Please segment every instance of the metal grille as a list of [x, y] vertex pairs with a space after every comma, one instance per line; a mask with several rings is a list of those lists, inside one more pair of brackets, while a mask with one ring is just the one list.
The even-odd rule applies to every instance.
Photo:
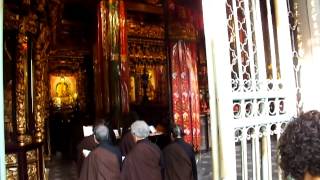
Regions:
[[[281, 61], [278, 50], [278, 42], [274, 2], [273, 0], [227, 0], [226, 5], [229, 45], [232, 93], [233, 97], [233, 113], [237, 166], [237, 175], [238, 179], [281, 179], [281, 174], [278, 169], [277, 160], [276, 145], [281, 133], [293, 114], [289, 114], [287, 103], [287, 95], [284, 90], [286, 83], [281, 79], [285, 72], [280, 67]], [[288, 1], [288, 6], [292, 39], [293, 57], [297, 90], [297, 96], [300, 96], [299, 70], [297, 49], [295, 44], [296, 30], [294, 19], [289, 0]], [[299, 101], [296, 105], [299, 109], [301, 105]]]
[[298, 3], [293, 1], [294, 0], [287, 0], [288, 11], [290, 27], [291, 43], [292, 51], [292, 55], [294, 68], [294, 72], [296, 89], [296, 93], [297, 99], [296, 104], [297, 114], [301, 113], [303, 108], [303, 104], [301, 94], [301, 83], [300, 79], [301, 65], [298, 61], [303, 58], [303, 51], [301, 37], [298, 20]]

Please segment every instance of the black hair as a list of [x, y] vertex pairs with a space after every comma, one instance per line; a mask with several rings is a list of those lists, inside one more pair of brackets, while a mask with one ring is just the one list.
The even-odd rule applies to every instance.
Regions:
[[170, 130], [171, 133], [174, 138], [176, 138], [180, 136], [181, 137], [183, 137], [185, 135], [182, 129], [179, 125], [174, 124], [174, 126], [173, 124]]
[[320, 176], [320, 115], [319, 111], [314, 110], [302, 114], [289, 123], [286, 128], [284, 132], [281, 136], [279, 142], [279, 152], [280, 166], [283, 171], [285, 177], [292, 177], [298, 180], [303, 180], [305, 173], [307, 172], [313, 176]]

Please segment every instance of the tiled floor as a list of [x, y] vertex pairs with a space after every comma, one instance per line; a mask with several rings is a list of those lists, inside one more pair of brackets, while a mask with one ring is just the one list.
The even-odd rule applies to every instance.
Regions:
[[197, 164], [198, 180], [212, 180], [213, 174], [212, 169], [212, 165], [211, 152], [204, 152], [206, 153], [201, 153], [197, 155], [197, 160], [198, 158]]
[[[65, 160], [58, 156], [57, 156], [45, 165], [47, 166], [45, 167], [49, 168], [49, 180], [77, 180], [77, 171], [75, 162], [70, 160]], [[211, 157], [209, 152], [207, 153], [202, 153], [197, 155], [198, 163], [197, 162], [198, 174], [198, 180], [211, 180], [212, 178], [212, 174]]]

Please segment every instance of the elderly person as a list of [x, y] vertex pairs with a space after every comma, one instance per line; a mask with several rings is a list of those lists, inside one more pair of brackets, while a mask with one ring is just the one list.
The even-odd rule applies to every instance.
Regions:
[[165, 166], [165, 179], [168, 180], [197, 180], [197, 170], [194, 152], [192, 146], [184, 141], [183, 138], [183, 132], [180, 126], [176, 125], [172, 125], [174, 126], [171, 129], [171, 140], [174, 141], [163, 150], [163, 151]]
[[[83, 138], [83, 139], [77, 146], [77, 159], [76, 161], [77, 165], [78, 175], [80, 175], [81, 168], [83, 161], [85, 158], [83, 152], [83, 150], [87, 151], [85, 150], [91, 151], [95, 149], [98, 145], [98, 142], [95, 140], [94, 135], [94, 134], [91, 135]], [[111, 123], [107, 122], [107, 124], [104, 118], [97, 118], [96, 121], [95, 126], [102, 124], [106, 125], [108, 128], [109, 129], [111, 129], [107, 126]], [[114, 143], [116, 139], [114, 132], [111, 130], [109, 132], [109, 142], [111, 142], [113, 146], [114, 145], [116, 144]]]
[[145, 121], [138, 120], [134, 122], [131, 126], [131, 133], [135, 142], [138, 143], [134, 147], [129, 153], [125, 159], [124, 162], [121, 174], [121, 179], [124, 180], [162, 180], [162, 158], [161, 151], [158, 146], [150, 142], [147, 138], [150, 132], [149, 127]]
[[280, 138], [279, 144], [280, 166], [283, 171], [285, 178], [291, 177], [297, 180], [316, 180], [320, 179], [320, 112], [314, 110], [302, 114], [289, 123]]
[[119, 149], [111, 145], [109, 141], [109, 131], [108, 127], [103, 124], [98, 124], [94, 129], [94, 139], [98, 145], [85, 159], [82, 166], [79, 180], [120, 180], [121, 158], [121, 154]]

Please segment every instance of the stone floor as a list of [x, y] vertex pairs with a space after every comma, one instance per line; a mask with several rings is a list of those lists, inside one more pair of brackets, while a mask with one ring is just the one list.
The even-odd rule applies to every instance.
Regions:
[[[49, 170], [49, 180], [77, 180], [77, 171], [75, 162], [70, 160], [65, 160], [61, 157], [58, 155], [51, 160], [51, 161], [46, 163], [46, 166]], [[211, 180], [212, 178], [212, 174], [211, 157], [209, 152], [205, 152], [207, 153], [201, 153], [197, 155], [197, 160], [198, 176], [198, 180]]]
[[51, 180], [77, 180], [77, 169], [76, 164], [75, 162], [71, 160], [67, 160], [63, 159], [60, 155], [56, 155], [51, 161], [46, 163], [46, 168], [48, 169], [49, 177], [48, 179]]
[[201, 153], [197, 155], [197, 166], [198, 176], [198, 180], [212, 180], [213, 174], [212, 167], [213, 169], [212, 164], [211, 151], [207, 152]]

